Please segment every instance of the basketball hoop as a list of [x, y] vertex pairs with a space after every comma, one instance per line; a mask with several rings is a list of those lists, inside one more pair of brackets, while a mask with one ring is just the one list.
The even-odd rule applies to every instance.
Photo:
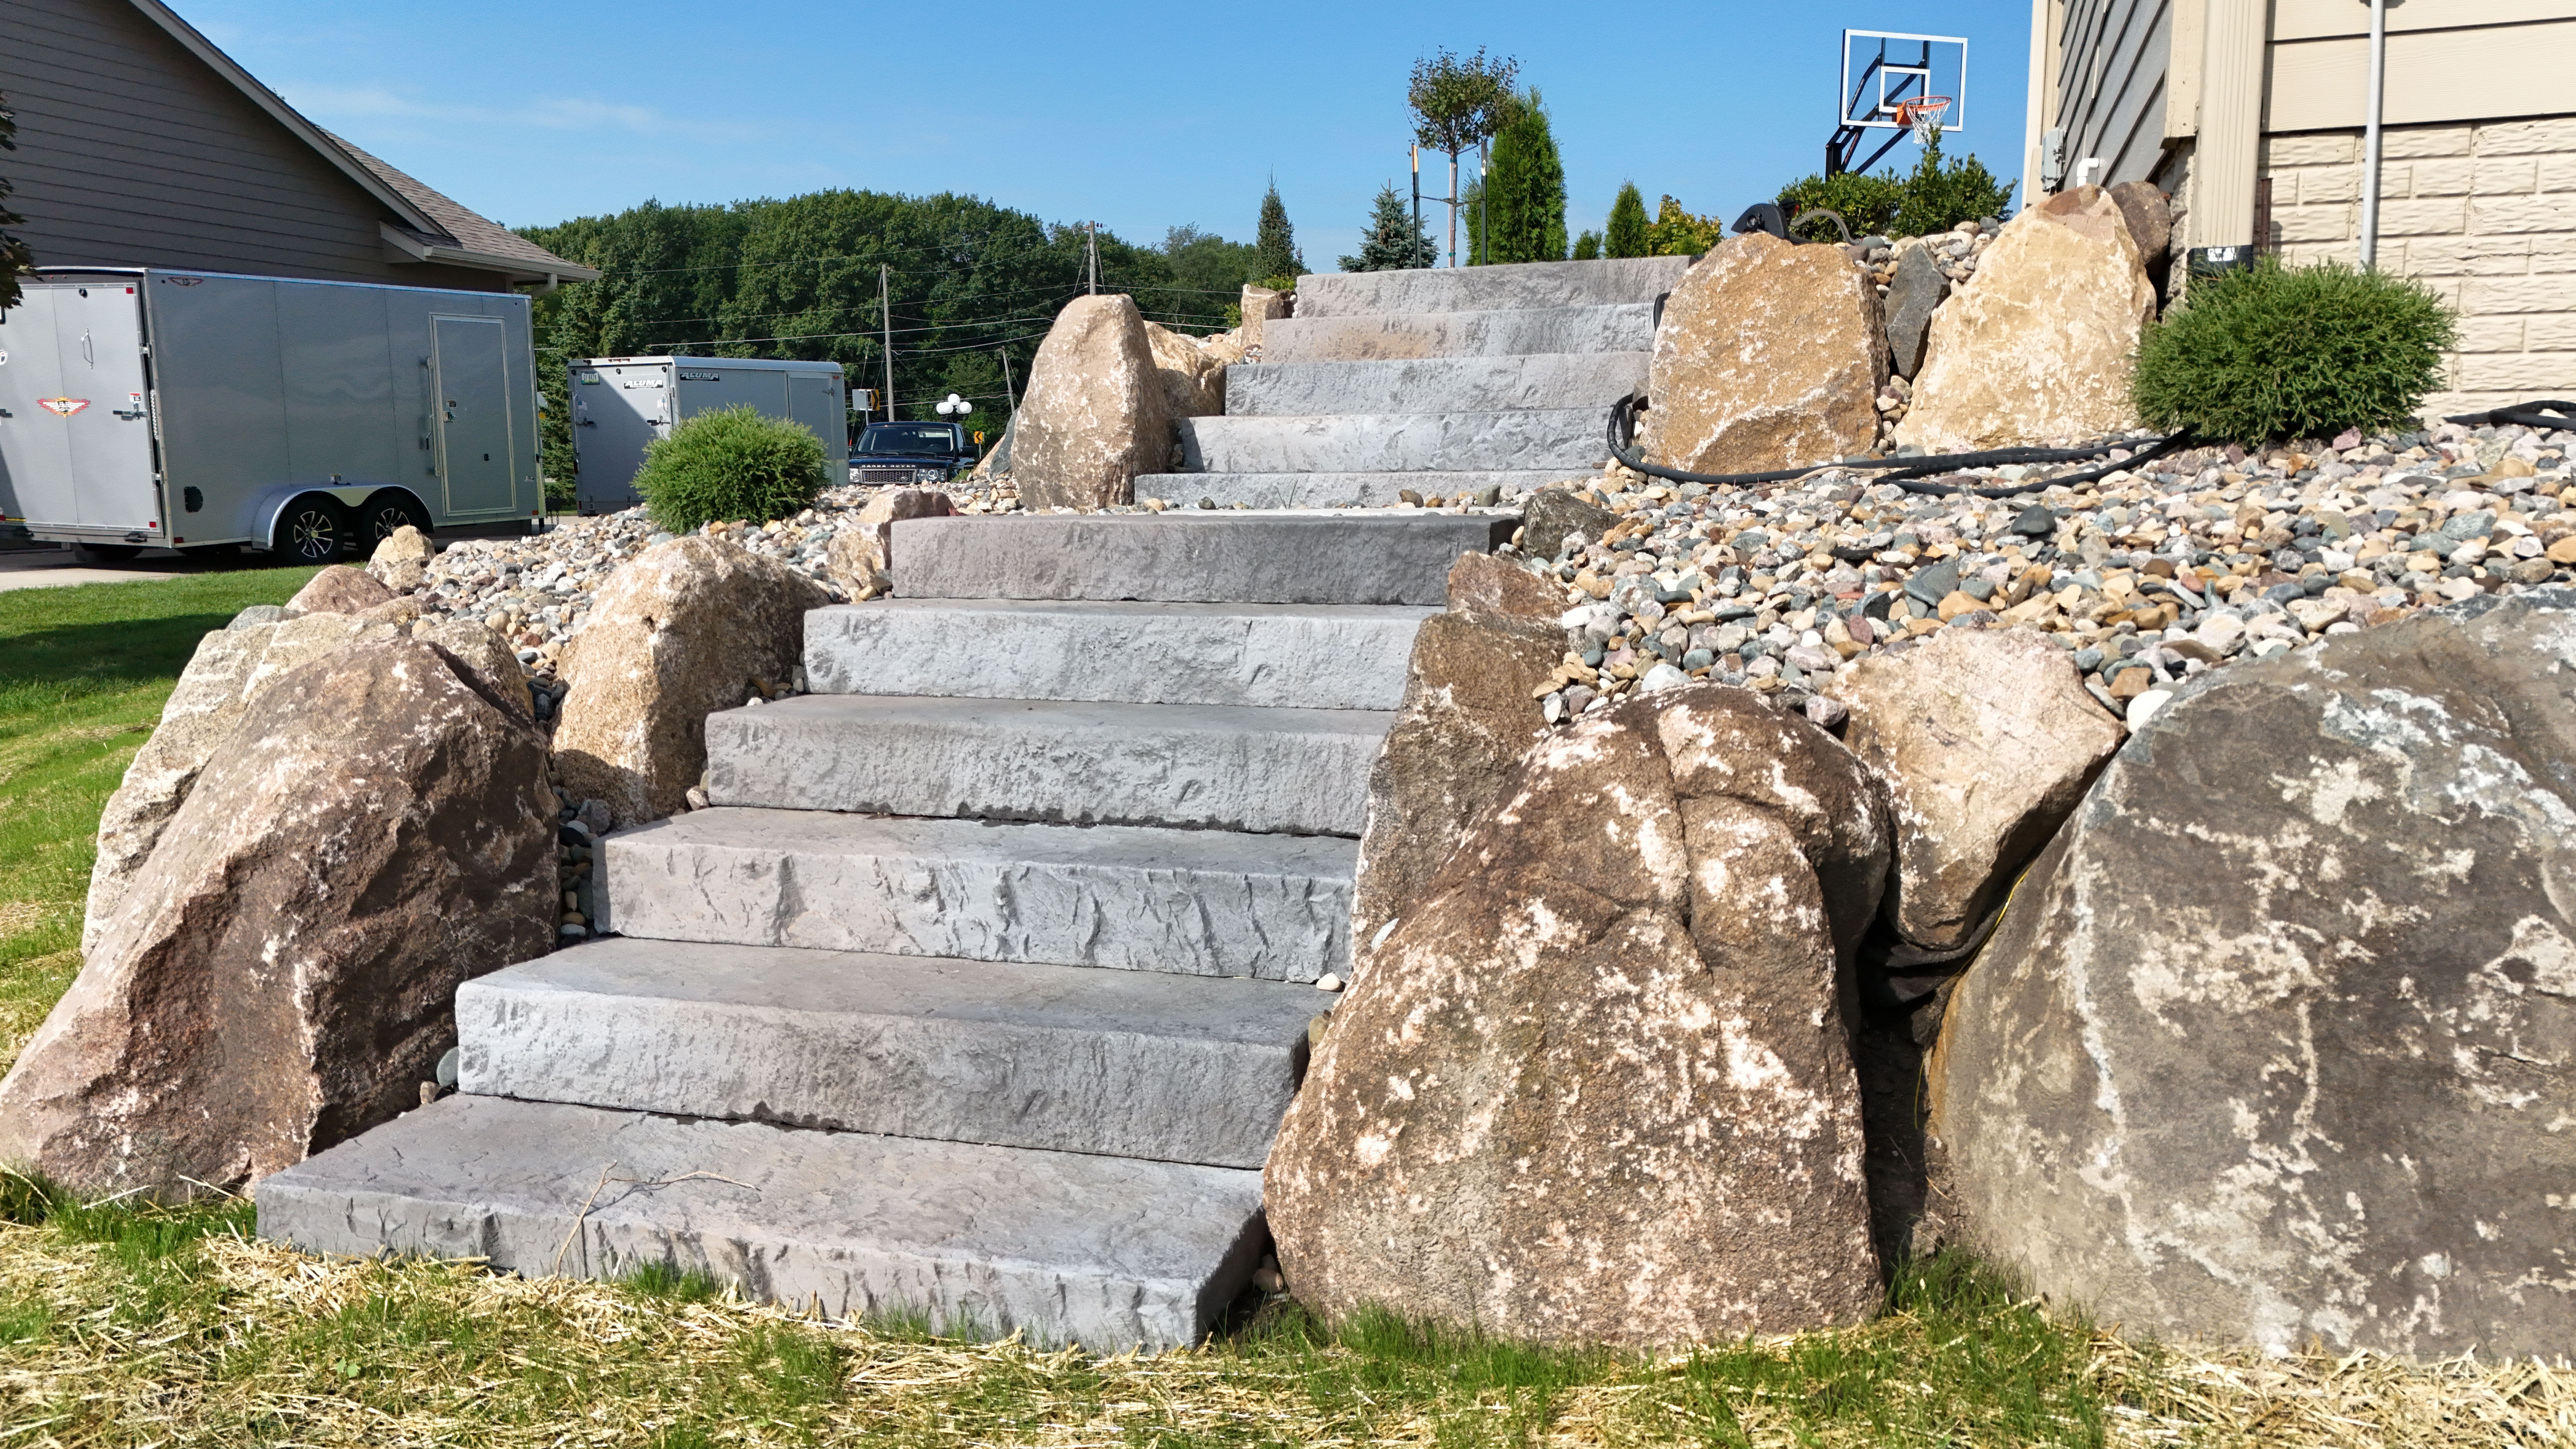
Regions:
[[1913, 100], [1899, 102], [1894, 109], [1895, 122], [1902, 127], [1910, 127], [1918, 144], [1928, 146], [1943, 114], [1952, 103], [1952, 96], [1927, 95]]

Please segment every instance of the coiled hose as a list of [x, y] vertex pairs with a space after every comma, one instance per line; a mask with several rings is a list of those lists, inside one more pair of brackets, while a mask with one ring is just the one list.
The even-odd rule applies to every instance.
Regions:
[[[2196, 443], [2188, 429], [2149, 441], [2110, 440], [2073, 448], [2020, 447], [1959, 454], [1846, 460], [1802, 468], [1755, 473], [1706, 474], [1666, 468], [1647, 462], [1634, 442], [1635, 416], [1646, 400], [1642, 393], [1631, 393], [1612, 405], [1608, 422], [1608, 440], [1614, 460], [1640, 473], [1678, 482], [1733, 486], [1792, 481], [1831, 469], [1878, 471], [1907, 492], [1936, 496], [2010, 497], [2061, 485], [2076, 487]], [[2091, 471], [1997, 487], [1977, 487], [1928, 481], [1932, 476], [1973, 467], [2072, 461], [2101, 457], [2115, 449], [2130, 449], [2131, 457]]]

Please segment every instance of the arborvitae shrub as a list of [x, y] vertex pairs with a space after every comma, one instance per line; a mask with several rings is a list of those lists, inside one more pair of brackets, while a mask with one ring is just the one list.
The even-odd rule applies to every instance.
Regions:
[[2251, 444], [2332, 436], [2350, 427], [2367, 431], [2403, 425], [2440, 381], [2443, 354], [2455, 341], [2455, 320], [2446, 305], [2423, 283], [2330, 263], [2287, 269], [2268, 257], [2252, 268], [2191, 279], [2186, 301], [2145, 331], [2137, 355], [2131, 395], [2141, 417], [2160, 430], [2189, 429], [2206, 439]]
[[1580, 233], [1573, 245], [1572, 260], [1587, 260], [1600, 259], [1602, 255], [1602, 233], [1595, 231], [1587, 230]]
[[669, 436], [650, 444], [634, 483], [658, 526], [676, 533], [693, 530], [712, 520], [770, 522], [808, 508], [825, 484], [825, 451], [814, 433], [801, 423], [761, 415], [748, 404], [694, 415], [674, 425]]
[[1612, 259], [1648, 256], [1650, 222], [1638, 188], [1633, 181], [1622, 183], [1609, 214], [1603, 239], [1603, 251]]

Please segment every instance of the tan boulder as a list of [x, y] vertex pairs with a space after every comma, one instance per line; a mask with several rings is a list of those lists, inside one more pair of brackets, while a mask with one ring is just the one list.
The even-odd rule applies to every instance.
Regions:
[[1243, 347], [1248, 350], [1261, 347], [1263, 343], [1263, 324], [1268, 321], [1288, 318], [1293, 312], [1293, 296], [1271, 288], [1247, 284], [1242, 289], [1240, 300], [1241, 322], [1239, 330]]
[[1549, 621], [1559, 618], [1566, 606], [1562, 588], [1551, 578], [1544, 578], [1510, 558], [1482, 552], [1461, 553], [1445, 580], [1447, 605], [1450, 610]]
[[2069, 815], [2126, 732], [2090, 699], [2067, 652], [2028, 630], [1942, 629], [1905, 652], [1866, 654], [1830, 691], [1849, 708], [1843, 742], [1887, 784], [1894, 822], [1897, 871], [1883, 913], [1906, 942], [1929, 953], [1967, 948], [2014, 880]]
[[892, 523], [915, 518], [952, 516], [956, 510], [946, 492], [930, 488], [888, 488], [868, 499], [853, 522], [838, 529], [826, 552], [826, 568], [834, 583], [852, 600], [862, 600], [890, 590]]
[[1243, 362], [1247, 348], [1244, 328], [1239, 326], [1226, 332], [1198, 339], [1203, 350], [1211, 360], [1221, 367]]
[[452, 619], [414, 627], [412, 634], [448, 652], [521, 718], [534, 718], [534, 706], [527, 675], [508, 640], [478, 621]]
[[1564, 650], [1563, 633], [1554, 623], [1494, 614], [1451, 612], [1427, 619], [1416, 636], [1398, 716], [1371, 770], [1369, 806], [1355, 879], [1352, 939], [1355, 962], [1363, 962], [1379, 931], [1420, 898], [1422, 889], [1444, 864], [1471, 822], [1487, 808], [1502, 780], [1545, 726], [1535, 689], [1550, 677]]
[[1876, 292], [1839, 246], [1802, 246], [1756, 232], [1715, 248], [1685, 274], [1667, 300], [1653, 342], [1645, 446], [1650, 461], [1681, 470], [1715, 473], [1768, 471], [1857, 454], [1870, 448], [1876, 437], [1875, 395], [1889, 375], [1889, 360]]
[[1702, 685], [1665, 691], [1594, 715], [1539, 742], [1361, 969], [1325, 1032], [1265, 1169], [1265, 1206], [1291, 1292], [1330, 1319], [1370, 1303], [1504, 1337], [1656, 1347], [1863, 1321], [1878, 1308], [1880, 1284], [1865, 1187], [1859, 1091], [1848, 1044], [1845, 972], [1878, 899], [1889, 856], [1883, 804], [1866, 772], [1828, 734], [1745, 691]]
[[283, 617], [290, 619], [315, 614], [360, 614], [393, 598], [395, 592], [365, 570], [335, 563], [320, 570], [283, 606]]
[[1173, 435], [1164, 386], [1142, 318], [1132, 298], [1121, 294], [1076, 297], [1059, 315], [1040, 348], [1014, 426], [1011, 466], [1024, 508], [1091, 508], [1132, 501], [1134, 476], [1168, 469]]
[[757, 682], [774, 687], [788, 680], [801, 657], [804, 613], [828, 601], [819, 585], [772, 560], [704, 535], [689, 535], [652, 547], [615, 571], [597, 592], [589, 622], [572, 643], [570, 684], [553, 741], [561, 783], [577, 799], [604, 799], [620, 826], [675, 814], [706, 768], [704, 718], [712, 711], [741, 706]]
[[411, 525], [405, 524], [378, 543], [365, 571], [396, 593], [406, 593], [420, 588], [426, 580], [428, 566], [436, 551], [429, 540]]
[[556, 936], [556, 801], [547, 785], [545, 740], [533, 724], [498, 707], [450, 657], [421, 640], [362, 641], [291, 668], [257, 696], [170, 823], [164, 842], [122, 896], [74, 982], [0, 1085], [0, 1159], [34, 1167], [88, 1193], [144, 1189], [181, 1196], [250, 1183], [418, 1104], [418, 1087], [453, 1040], [452, 996], [460, 980], [545, 952]]
[[1168, 418], [1218, 416], [1224, 413], [1225, 365], [1198, 339], [1173, 331], [1149, 320], [1144, 326], [1162, 388]]
[[1913, 382], [1912, 402], [1895, 438], [1934, 452], [1979, 450], [2059, 439], [2095, 438], [2136, 426], [2129, 395], [2132, 355], [2156, 299], [2122, 209], [2099, 187], [2088, 186], [2056, 195], [2014, 217], [1982, 256], [1975, 284], [1933, 313], [1924, 363]]

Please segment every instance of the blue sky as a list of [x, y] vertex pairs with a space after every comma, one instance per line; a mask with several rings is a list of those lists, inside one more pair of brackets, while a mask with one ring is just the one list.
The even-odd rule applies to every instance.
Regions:
[[1275, 175], [1311, 269], [1353, 249], [1376, 187], [1403, 178], [1410, 131], [1402, 94], [1411, 61], [1438, 46], [1513, 55], [1547, 99], [1568, 173], [1570, 228], [1598, 226], [1621, 180], [1726, 218], [1818, 165], [1833, 119], [1841, 29], [1847, 27], [1962, 35], [1970, 41], [1966, 128], [1948, 149], [1977, 152], [2000, 177], [2018, 176], [2027, 72], [2028, 0], [1956, 0], [1942, 7], [1863, 0], [1832, 6], [1723, 0], [1602, 7], [1516, 0], [1417, 11], [1338, 3], [1259, 8], [1156, 3], [1100, 7], [999, 2], [970, 7], [735, 0], [725, 3], [451, 0], [432, 6], [299, 0], [178, 0], [182, 14], [310, 117], [478, 210], [513, 225], [551, 222], [643, 202], [723, 202], [834, 187], [971, 192], [1059, 223], [1091, 219], [1133, 241], [1154, 242], [1183, 222], [1249, 241], [1264, 184]]

